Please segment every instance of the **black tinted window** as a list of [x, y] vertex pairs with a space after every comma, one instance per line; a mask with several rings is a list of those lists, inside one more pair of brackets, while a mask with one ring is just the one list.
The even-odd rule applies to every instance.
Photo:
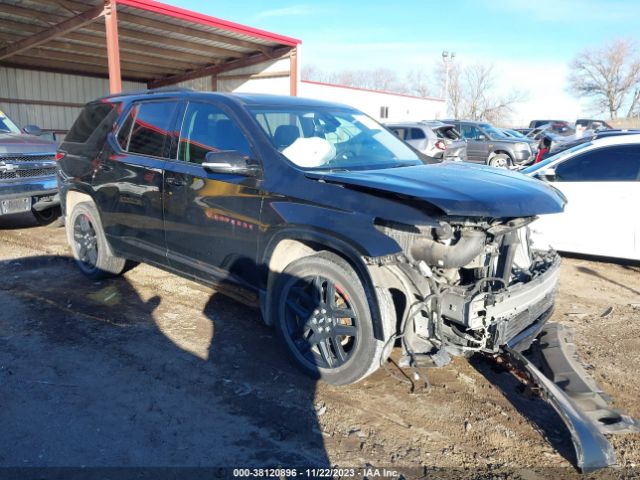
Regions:
[[203, 163], [207, 153], [221, 151], [238, 151], [247, 156], [252, 156], [249, 143], [239, 127], [221, 110], [212, 104], [200, 103], [189, 103], [184, 116], [180, 137], [178, 153], [178, 159], [195, 163]]
[[132, 153], [158, 157], [164, 157], [165, 148], [170, 141], [171, 135], [170, 129], [177, 103], [173, 101], [161, 101], [157, 102], [147, 102], [134, 105], [129, 113], [129, 117], [124, 122], [118, 135], [118, 141], [122, 148]]
[[474, 126], [470, 125], [463, 125], [465, 124], [461, 125], [461, 133], [464, 138], [471, 139], [477, 139], [480, 134], [480, 130]]
[[588, 151], [561, 164], [556, 169], [556, 177], [562, 181], [586, 181], [638, 181], [640, 174], [640, 146], [634, 145], [621, 146], [609, 147]]
[[390, 127], [390, 130], [397, 136], [401, 139], [405, 140], [408, 139], [407, 130], [407, 129], [399, 127]]
[[425, 133], [420, 129], [416, 128], [412, 128], [411, 131], [410, 136], [411, 134], [411, 139], [415, 140], [424, 139], [426, 138]]
[[[97, 103], [85, 106], [71, 128], [65, 138], [65, 142], [80, 143], [85, 143], [98, 128], [111, 112], [115, 109], [115, 105], [110, 103]], [[112, 124], [107, 127], [112, 127]]]

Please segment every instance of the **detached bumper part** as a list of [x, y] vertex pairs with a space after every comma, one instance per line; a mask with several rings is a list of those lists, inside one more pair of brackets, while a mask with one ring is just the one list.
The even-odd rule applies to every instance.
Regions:
[[533, 363], [520, 352], [517, 345], [509, 344], [503, 348], [512, 362], [527, 373], [531, 380], [541, 389], [543, 398], [555, 409], [569, 430], [576, 451], [578, 468], [585, 473], [614, 465], [616, 461], [614, 450], [604, 434], [640, 432], [640, 423], [608, 407], [607, 397], [578, 362], [572, 339], [572, 332], [567, 327], [557, 324], [546, 324], [539, 337], [543, 367], [547, 374], [542, 373]]

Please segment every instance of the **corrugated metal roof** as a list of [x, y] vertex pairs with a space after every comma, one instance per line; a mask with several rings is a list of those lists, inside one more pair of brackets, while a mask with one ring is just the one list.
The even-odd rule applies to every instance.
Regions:
[[[159, 80], [169, 76], [196, 71], [200, 68], [223, 64], [261, 55], [267, 60], [277, 48], [279, 54], [296, 45], [298, 40], [181, 9], [150, 0], [117, 0], [119, 36], [122, 75], [124, 79], [148, 81]], [[15, 46], [76, 16], [102, 5], [103, 0], [0, 0], [0, 14], [4, 20], [0, 24], [0, 65], [100, 76], [107, 76], [104, 24], [97, 19], [87, 24], [59, 34], [19, 52], [14, 51]]]

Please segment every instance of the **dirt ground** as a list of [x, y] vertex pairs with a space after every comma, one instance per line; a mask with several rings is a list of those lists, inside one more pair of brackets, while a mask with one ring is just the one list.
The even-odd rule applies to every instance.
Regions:
[[[410, 394], [406, 386], [381, 371], [351, 387], [333, 387], [307, 379], [292, 366], [272, 330], [261, 323], [258, 312], [200, 285], [146, 265], [136, 267], [121, 278], [102, 282], [88, 282], [71, 261], [62, 228], [35, 227], [29, 216], [0, 217], [0, 467], [102, 466], [237, 466], [298, 465], [360, 467], [371, 465], [402, 471], [407, 478], [423, 477], [434, 467], [472, 477], [476, 471], [512, 471], [506, 478], [562, 478], [575, 475], [575, 457], [568, 433], [553, 410], [539, 398], [524, 394], [517, 379], [484, 359], [456, 359], [447, 367], [428, 370], [432, 391]], [[565, 257], [557, 306], [552, 320], [573, 326], [581, 358], [602, 388], [614, 398], [614, 406], [640, 419], [640, 383], [636, 377], [640, 362], [640, 266]], [[613, 437], [621, 477], [640, 475], [640, 434]]]

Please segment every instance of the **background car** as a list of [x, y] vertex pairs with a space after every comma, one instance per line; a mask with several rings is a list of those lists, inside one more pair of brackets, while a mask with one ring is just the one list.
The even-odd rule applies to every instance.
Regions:
[[421, 152], [435, 158], [441, 158], [445, 160], [466, 160], [467, 143], [453, 125], [437, 121], [421, 121], [419, 122], [406, 122], [387, 124], [386, 127], [393, 131], [397, 136], [405, 141]]
[[496, 129], [503, 133], [506, 137], [528, 142], [530, 145], [534, 157], [537, 152], [538, 148], [538, 142], [532, 139], [528, 138], [525, 134], [513, 129], [503, 128]]
[[609, 130], [614, 128], [604, 120], [586, 119], [577, 119], [575, 123], [575, 127], [580, 126], [586, 130], [592, 130], [596, 131], [601, 130]]
[[60, 210], [57, 189], [55, 155], [57, 144], [49, 139], [41, 137], [41, 129], [35, 126], [28, 125], [21, 129], [5, 114], [0, 110], [0, 215], [12, 214], [31, 211], [40, 224], [53, 224], [60, 216]]
[[522, 171], [526, 174], [548, 182], [560, 191], [569, 200], [564, 213], [555, 216], [543, 215], [532, 229], [532, 238], [535, 246], [541, 248], [549, 246], [561, 251], [640, 260], [640, 217], [637, 213], [637, 208], [640, 203], [640, 133], [607, 136], [581, 143]]
[[570, 127], [570, 123], [564, 120], [552, 120], [550, 119], [546, 120], [542, 119], [544, 120], [534, 120], [530, 121], [529, 128], [534, 129], [542, 126], [548, 124], [552, 124], [563, 125], [567, 127]]
[[497, 167], [507, 167], [529, 164], [535, 157], [531, 152], [530, 142], [507, 137], [497, 129], [489, 123], [469, 120], [444, 120], [444, 122], [454, 125], [467, 141], [467, 160], [471, 162], [491, 165]]

